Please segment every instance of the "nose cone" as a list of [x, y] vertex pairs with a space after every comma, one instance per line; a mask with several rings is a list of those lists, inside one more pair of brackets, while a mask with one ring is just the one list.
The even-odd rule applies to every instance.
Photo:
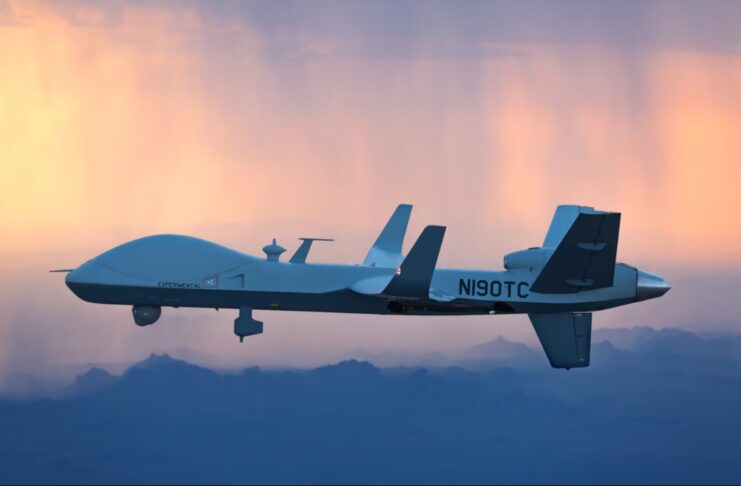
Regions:
[[89, 285], [98, 283], [98, 278], [96, 269], [97, 264], [94, 260], [90, 260], [66, 275], [65, 282], [66, 284], [71, 291], [79, 297], [84, 299], [88, 289]]
[[636, 297], [636, 301], [642, 301], [663, 296], [667, 292], [672, 288], [662, 277], [642, 270], [638, 270], [637, 278]]

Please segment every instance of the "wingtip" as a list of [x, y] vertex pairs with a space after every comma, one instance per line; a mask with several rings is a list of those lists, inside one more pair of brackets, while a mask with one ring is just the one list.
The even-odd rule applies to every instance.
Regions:
[[447, 228], [446, 226], [440, 225], [428, 225], [423, 229], [429, 231], [441, 232], [445, 232]]

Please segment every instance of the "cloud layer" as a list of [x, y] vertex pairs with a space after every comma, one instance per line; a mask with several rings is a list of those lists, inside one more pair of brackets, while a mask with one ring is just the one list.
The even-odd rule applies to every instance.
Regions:
[[741, 475], [738, 468], [741, 340], [738, 333], [710, 337], [669, 329], [658, 331], [645, 329], [617, 330], [597, 338], [592, 367], [569, 371], [548, 369], [545, 357], [524, 346], [499, 340], [470, 349], [458, 359], [467, 359], [468, 369], [449, 367], [385, 369], [354, 360], [310, 370], [267, 371], [256, 368], [221, 373], [157, 354], [114, 376], [98, 368], [87, 371], [55, 399], [23, 400], [0, 398], [0, 467], [3, 481], [18, 483], [322, 483], [418, 483], [714, 484], [737, 483]]

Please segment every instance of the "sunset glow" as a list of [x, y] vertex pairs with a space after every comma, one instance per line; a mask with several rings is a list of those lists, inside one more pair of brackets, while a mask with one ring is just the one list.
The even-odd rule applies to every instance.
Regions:
[[299, 218], [364, 225], [363, 215], [386, 211], [398, 200], [410, 200], [431, 214], [439, 213], [490, 240], [508, 238], [494, 228], [529, 228], [544, 221], [558, 202], [579, 202], [622, 211], [626, 218], [625, 251], [647, 256], [660, 248], [664, 259], [740, 263], [741, 220], [734, 212], [735, 189], [741, 177], [741, 62], [737, 55], [690, 51], [645, 50], [629, 62], [612, 46], [501, 45], [510, 54], [473, 59], [365, 60], [342, 55], [342, 39], [301, 38], [306, 57], [290, 62], [264, 58], [259, 35], [240, 23], [213, 26], [192, 12], [127, 6], [118, 22], [108, 23], [103, 12], [90, 6], [66, 15], [44, 4], [20, 2], [10, 4], [21, 24], [0, 28], [0, 57], [6, 66], [0, 79], [0, 129], [5, 135], [0, 150], [1, 251], [5, 255], [42, 251], [49, 237], [84, 246], [104, 228], [146, 233], [163, 226], [183, 230], [210, 222], [256, 222], [272, 219]]
[[[616, 2], [606, 14], [597, 3], [579, 18], [544, 4], [466, 2], [466, 7], [400, 1], [415, 15], [396, 15], [396, 2], [348, 2], [325, 8], [310, 2], [171, 2], [0, 1], [0, 307], [0, 376], [6, 360], [26, 359], [23, 342], [43, 359], [125, 359], [166, 345], [186, 349], [194, 345], [227, 361], [244, 359], [229, 337], [202, 324], [225, 320], [214, 313], [175, 318], [186, 332], [175, 337], [165, 328], [136, 335], [128, 309], [103, 310], [79, 303], [47, 269], [72, 267], [128, 239], [156, 233], [187, 233], [255, 254], [274, 237], [292, 252], [300, 236], [336, 238], [312, 251], [311, 261], [360, 262], [392, 209], [400, 202], [416, 205], [406, 243], [407, 249], [426, 223], [448, 225], [439, 265], [500, 269], [504, 253], [540, 244], [556, 204], [582, 204], [623, 213], [618, 258], [669, 277], [688, 276], [690, 284], [675, 283], [658, 318], [649, 306], [601, 315], [603, 325], [702, 325], [707, 321], [737, 326], [733, 280], [741, 264], [741, 218], [738, 213], [741, 162], [741, 40], [728, 15], [694, 21], [707, 10], [691, 6]], [[442, 324], [386, 321], [346, 328], [343, 316], [310, 315], [305, 328], [289, 326], [295, 316], [283, 313], [251, 360], [301, 356], [318, 362], [359, 344], [428, 348], [494, 336], [505, 328], [532, 336], [529, 324], [471, 318], [464, 334]], [[633, 25], [636, 8], [644, 22]], [[316, 329], [332, 329], [330, 340]]]

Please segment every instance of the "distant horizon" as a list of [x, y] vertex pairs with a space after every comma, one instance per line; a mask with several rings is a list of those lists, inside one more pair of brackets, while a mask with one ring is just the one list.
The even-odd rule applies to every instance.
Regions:
[[[475, 371], [505, 368], [560, 372], [551, 369], [537, 342], [522, 343], [499, 335], [492, 339], [465, 346], [417, 351], [407, 351], [398, 349], [373, 351], [360, 348], [347, 351], [334, 360], [305, 365], [272, 363], [266, 365], [247, 360], [243, 363], [221, 364], [212, 356], [202, 354], [186, 349], [155, 352], [124, 362], [102, 362], [69, 364], [62, 367], [39, 363], [34, 363], [27, 369], [0, 378], [0, 397], [17, 398], [45, 396], [55, 396], [88, 372], [98, 369], [120, 378], [129, 370], [154, 358], [164, 358], [189, 364], [225, 374], [237, 374], [249, 369], [259, 369], [267, 372], [298, 371], [308, 371], [349, 361], [366, 362], [381, 369], [419, 369], [441, 370], [452, 367]], [[593, 362], [599, 366], [602, 361], [599, 343], [607, 343], [622, 351], [633, 351], [642, 344], [664, 339], [695, 338], [711, 342], [721, 339], [730, 339], [738, 344], [738, 359], [741, 360], [741, 332], [735, 330], [725, 331], [690, 331], [673, 327], [659, 328], [644, 326], [635, 326], [630, 328], [614, 328], [596, 329], [592, 331]], [[573, 374], [586, 372], [574, 369]]]
[[738, 465], [741, 426], [737, 416], [741, 401], [741, 336], [737, 333], [707, 339], [686, 331], [641, 329], [609, 331], [609, 342], [595, 335], [591, 367], [566, 371], [549, 369], [541, 351], [505, 341], [484, 343], [457, 361], [434, 366], [379, 367], [367, 361], [349, 360], [310, 369], [266, 370], [255, 367], [227, 372], [216, 371], [164, 355], [153, 355], [115, 375], [96, 368], [80, 374], [72, 383], [52, 393], [12, 397], [0, 393], [0, 483], [302, 483], [418, 483], [709, 484], [737, 484], [741, 477]]

